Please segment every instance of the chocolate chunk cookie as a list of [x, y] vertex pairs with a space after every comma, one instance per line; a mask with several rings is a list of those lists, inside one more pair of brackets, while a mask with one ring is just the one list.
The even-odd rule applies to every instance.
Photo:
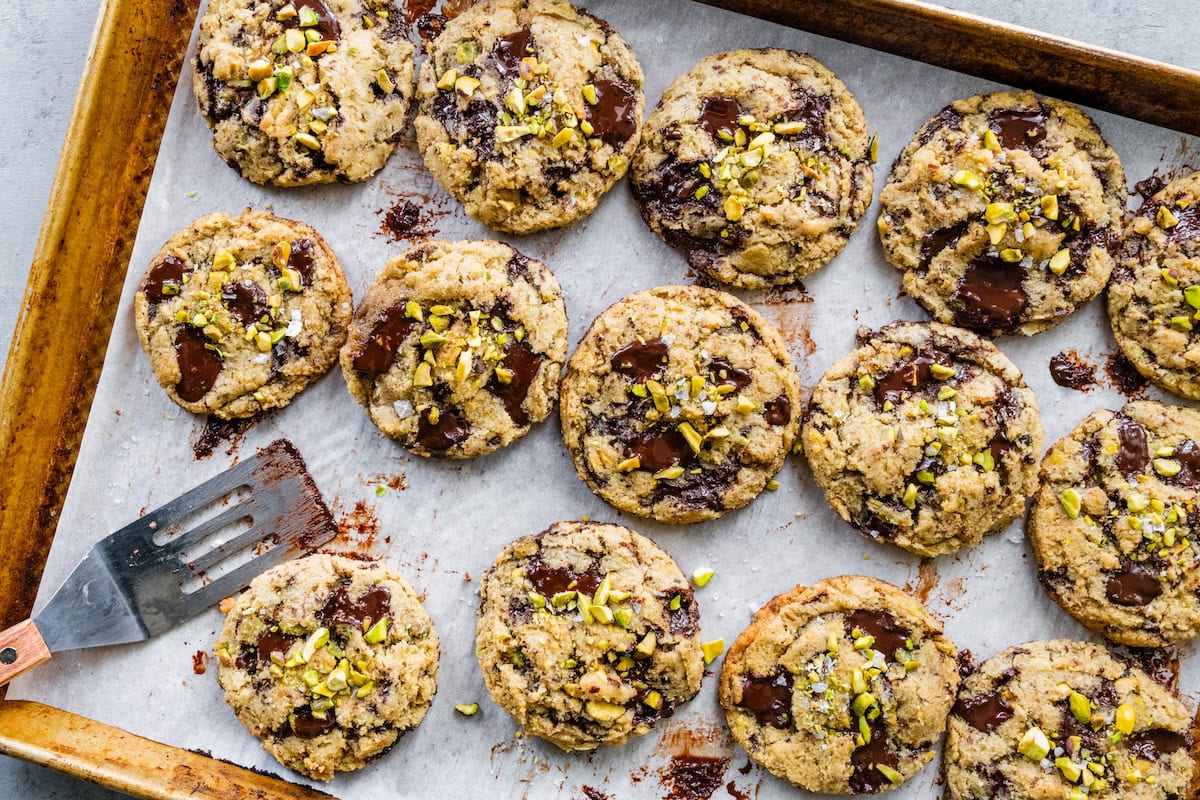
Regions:
[[644, 104], [642, 71], [631, 49], [607, 23], [561, 0], [490, 0], [467, 9], [449, 23], [432, 44], [418, 80], [420, 110], [415, 123], [419, 146], [428, 168], [443, 187], [465, 205], [467, 213], [501, 232], [524, 233], [565, 226], [590, 214], [606, 191], [625, 173], [637, 144]]
[[224, 419], [249, 417], [264, 410], [282, 407], [332, 365], [346, 336], [352, 312], [351, 294], [335, 254], [311, 226], [248, 209], [235, 218], [222, 213], [205, 215], [174, 235], [155, 256], [134, 298], [134, 320], [139, 340], [162, 387], [171, 399], [189, 412], [213, 414]]
[[943, 635], [941, 624], [917, 601], [889, 583], [866, 577], [841, 576], [798, 587], [774, 598], [756, 614], [750, 626], [740, 634], [725, 659], [720, 678], [720, 701], [735, 741], [755, 760], [775, 775], [809, 791], [842, 794], [879, 792], [900, 785], [932, 760], [959, 683], [956, 647]]
[[936, 319], [993, 335], [1004, 333], [1036, 334], [1048, 329], [1101, 292], [1115, 263], [1109, 249], [1115, 244], [1124, 212], [1126, 187], [1122, 165], [1089, 117], [1074, 106], [1025, 92], [998, 92], [955, 101], [929, 120], [901, 153], [881, 194], [882, 210], [878, 225], [885, 256], [903, 275], [903, 288]]
[[212, 130], [216, 152], [244, 177], [256, 183], [291, 186], [366, 179], [382, 168], [402, 133], [413, 93], [413, 46], [407, 39], [402, 13], [391, 0], [211, 0], [201, 22], [192, 83], [200, 110]]
[[218, 681], [240, 722], [285, 766], [316, 780], [330, 780], [336, 772], [358, 769], [385, 753], [403, 734], [420, 724], [435, 695], [440, 641], [418, 597], [404, 578], [383, 564], [319, 554], [287, 562], [259, 576], [237, 600], [226, 619], [215, 652], [219, 666]]
[[633, 169], [633, 187], [646, 223], [666, 242], [685, 251], [690, 265], [704, 276], [744, 289], [791, 283], [828, 263], [843, 249], [871, 200], [873, 183], [871, 148], [864, 115], [856, 100], [834, 74], [810, 56], [783, 49], [744, 49], [709, 56], [672, 83], [648, 118]]
[[1146, 202], [1126, 226], [1121, 249], [1108, 292], [1108, 312], [1116, 340], [1137, 371], [1162, 388], [1192, 400], [1200, 400], [1200, 172], [1194, 172], [1170, 183]]
[[1161, 800], [1191, 796], [1188, 789], [1194, 768], [1189, 730], [1191, 715], [1177, 697], [1140, 669], [1116, 659], [1102, 647], [1091, 643], [1056, 640], [1029, 643], [1009, 649], [989, 660], [964, 679], [949, 719], [944, 761], [946, 790], [951, 800], [1131, 798]]
[[698, 640], [698, 607], [687, 582], [670, 556], [645, 537], [618, 525], [560, 521], [541, 533], [520, 538], [507, 546], [481, 581], [475, 650], [491, 697], [528, 733], [541, 737], [568, 751], [590, 751], [602, 745], [615, 745], [650, 731], [654, 723], [697, 694], [703, 673], [702, 653]]
[[860, 327], [858, 349], [832, 366], [815, 388], [803, 434], [803, 445], [815, 479], [838, 514], [870, 538], [885, 540], [922, 556], [938, 556], [978, 543], [984, 535], [998, 531], [1023, 514], [1026, 497], [1034, 491], [1043, 433], [1036, 400], [1017, 367], [993, 345], [968, 331], [936, 323], [895, 323], [876, 331]]
[[351, 392], [382, 432], [419, 455], [469, 459], [510, 444], [551, 413], [557, 398], [559, 376], [567, 354], [567, 317], [559, 286], [548, 267], [496, 241], [432, 241], [412, 247], [381, 270], [356, 313], [341, 358], [343, 373]]
[[1148, 401], [1130, 403], [1120, 411], [1097, 410], [1047, 452], [1042, 462], [1040, 487], [1026, 528], [1039, 562], [1041, 582], [1049, 596], [1086, 627], [1117, 642], [1142, 648], [1184, 643], [1200, 634], [1200, 470], [1200, 411]]
[[595, 320], [570, 360], [562, 391], [562, 434], [580, 477], [601, 498], [621, 510], [667, 523], [687, 523], [716, 518], [753, 500], [780, 469], [797, 436], [800, 405], [799, 381], [780, 334], [759, 314], [727, 293], [690, 286], [670, 286], [634, 293], [610, 307]]

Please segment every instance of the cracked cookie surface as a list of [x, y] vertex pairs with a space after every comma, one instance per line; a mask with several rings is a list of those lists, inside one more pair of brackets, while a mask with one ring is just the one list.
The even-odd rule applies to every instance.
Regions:
[[562, 389], [562, 435], [580, 477], [600, 497], [620, 510], [668, 523], [687, 523], [715, 518], [751, 503], [780, 469], [797, 436], [800, 407], [799, 380], [780, 334], [760, 314], [727, 293], [691, 286], [667, 286], [631, 294], [600, 314], [572, 355]]
[[709, 56], [672, 83], [648, 118], [633, 166], [633, 186], [644, 220], [666, 243], [684, 250], [690, 265], [704, 276], [742, 289], [791, 283], [830, 262], [844, 247], [871, 200], [873, 183], [869, 137], [862, 109], [839, 78], [809, 55], [781, 49], [744, 49]]
[[703, 673], [703, 655], [698, 640], [699, 610], [690, 587], [674, 561], [650, 540], [621, 526], [586, 522], [558, 522], [540, 534], [523, 537], [509, 544], [481, 580], [475, 650], [491, 697], [528, 733], [547, 739], [565, 750], [591, 750], [602, 745], [616, 745], [651, 730], [655, 722], [698, 693]]
[[1140, 669], [1118, 660], [1100, 645], [1064, 640], [1030, 642], [1007, 650], [989, 660], [964, 679], [948, 723], [944, 760], [945, 785], [951, 800], [989, 800], [1000, 797], [1022, 800], [1083, 797], [1159, 800], [1189, 796], [1188, 788], [1194, 769], [1189, 728], [1193, 717], [1178, 698]]
[[289, 186], [367, 179], [385, 165], [404, 129], [413, 93], [413, 47], [407, 38], [403, 13], [392, 0], [212, 0], [201, 22], [192, 83], [200, 110], [213, 132], [213, 146], [221, 157], [244, 177], [256, 183]]
[[1185, 643], [1200, 632], [1200, 411], [1148, 401], [1128, 403], [1120, 412], [1099, 409], [1049, 449], [1041, 463], [1041, 484], [1026, 528], [1039, 564], [1039, 578], [1048, 595], [1086, 627], [1117, 642], [1143, 648]]
[[1108, 290], [1108, 313], [1116, 340], [1133, 366], [1156, 385], [1189, 399], [1200, 400], [1200, 171], [1173, 180], [1148, 200], [1126, 226], [1116, 266]]
[[414, 124], [425, 164], [444, 189], [464, 204], [467, 213], [501, 232], [524, 233], [566, 226], [590, 214], [603, 196], [625, 173], [638, 142], [644, 104], [642, 70], [630, 48], [609, 24], [561, 0], [491, 0], [471, 7], [450, 21], [432, 44], [418, 80], [419, 113]]
[[428, 710], [437, 688], [439, 639], [417, 595], [404, 578], [384, 564], [320, 554], [292, 560], [263, 573], [239, 596], [227, 616], [214, 652], [219, 663], [218, 681], [238, 719], [269, 753], [289, 768], [316, 780], [330, 780], [336, 772], [358, 769], [384, 754], [404, 733], [418, 726]]
[[559, 286], [548, 267], [497, 241], [431, 241], [415, 246], [389, 262], [378, 275], [356, 312], [341, 356], [342, 370], [351, 392], [381, 431], [419, 455], [468, 458], [488, 453], [519, 439], [551, 413], [557, 400], [559, 377], [567, 352], [567, 315]]
[[842, 794], [879, 792], [900, 785], [933, 759], [959, 682], [956, 647], [943, 634], [941, 624], [916, 600], [891, 584], [868, 577], [841, 576], [798, 587], [774, 598], [760, 610], [726, 655], [720, 678], [720, 701], [735, 741], [756, 761], [775, 775], [809, 791]]
[[174, 235], [156, 254], [134, 298], [134, 321], [138, 337], [160, 384], [173, 402], [194, 413], [210, 413], [225, 419], [242, 418], [287, 405], [296, 394], [330, 369], [344, 340], [352, 313], [351, 294], [336, 256], [315, 230], [306, 224], [273, 216], [267, 212], [247, 210], [235, 218], [223, 213], [205, 215]]
[[1023, 514], [1025, 500], [1035, 489], [1043, 432], [1036, 400], [1017, 367], [992, 344], [967, 330], [935, 323], [895, 323], [875, 331], [859, 328], [859, 348], [830, 368], [814, 390], [803, 433], [803, 447], [816, 481], [837, 513], [864, 534], [924, 556], [939, 556], [978, 543], [984, 535], [998, 531]]
[[956, 100], [924, 124], [898, 158], [881, 194], [882, 210], [878, 227], [886, 260], [903, 273], [903, 288], [937, 320], [993, 335], [1004, 333], [1036, 334], [1052, 327], [1103, 290], [1114, 264], [1112, 253], [1125, 211], [1125, 177], [1120, 161], [1088, 116], [1074, 106], [1028, 93], [1000, 92]]

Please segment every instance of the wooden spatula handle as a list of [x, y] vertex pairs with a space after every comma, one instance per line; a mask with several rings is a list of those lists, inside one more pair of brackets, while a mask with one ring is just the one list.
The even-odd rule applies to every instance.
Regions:
[[26, 620], [0, 633], [0, 686], [5, 685], [22, 673], [51, 659], [51, 654], [33, 620]]

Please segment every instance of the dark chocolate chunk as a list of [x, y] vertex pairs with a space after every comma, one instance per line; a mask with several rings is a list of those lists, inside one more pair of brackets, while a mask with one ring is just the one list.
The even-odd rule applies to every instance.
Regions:
[[494, 373], [487, 384], [488, 390], [501, 399], [509, 416], [517, 426], [529, 425], [529, 417], [523, 406], [530, 387], [537, 376], [544, 357], [534, 353], [526, 343], [512, 340], [505, 347], [505, 354], [501, 366], [512, 373], [509, 383], [501, 383]]
[[246, 326], [251, 325], [270, 313], [265, 293], [259, 285], [251, 281], [240, 281], [227, 284], [222, 288], [221, 298], [233, 317]]
[[1156, 728], [1137, 733], [1125, 738], [1124, 742], [1133, 755], [1151, 761], [1157, 761], [1163, 756], [1169, 755], [1181, 749], [1190, 748], [1191, 744], [1189, 736], [1163, 729]]
[[209, 340], [201, 331], [189, 326], [181, 327], [175, 338], [174, 347], [181, 375], [175, 387], [177, 395], [186, 402], [198, 402], [212, 389], [224, 365], [223, 360]]
[[314, 243], [308, 239], [300, 239], [291, 244], [288, 262], [288, 267], [297, 271], [302, 278], [304, 286], [311, 286], [313, 276], [313, 253]]
[[893, 658], [896, 650], [904, 650], [911, 632], [899, 624], [890, 612], [880, 609], [858, 609], [848, 616], [845, 624], [847, 634], [852, 636], [853, 629], [860, 629], [875, 638], [872, 648], [885, 654], [889, 658]]
[[668, 345], [660, 339], [643, 342], [635, 342], [620, 349], [611, 357], [610, 362], [613, 369], [629, 374], [637, 382], [643, 382], [657, 374], [665, 367], [668, 354]]
[[435, 454], [443, 453], [455, 445], [467, 439], [470, 433], [469, 425], [449, 409], [440, 411], [436, 424], [430, 421], [430, 408], [425, 408], [420, 414], [416, 441], [418, 445]]
[[1200, 489], [1200, 445], [1190, 439], [1186, 439], [1176, 447], [1172, 457], [1181, 467], [1180, 472], [1171, 480], [1176, 484], [1191, 489]]
[[1006, 330], [1016, 327], [1021, 321], [1021, 317], [1028, 304], [1028, 297], [1022, 285], [1026, 270], [1018, 264], [1004, 262], [998, 256], [985, 253], [973, 259], [969, 264], [956, 292], [961, 308], [955, 312], [955, 323], [964, 327], [987, 331], [995, 329]]
[[654, 503], [668, 497], [675, 498], [683, 507], [695, 509], [705, 508], [720, 511], [725, 510], [724, 497], [740, 472], [740, 466], [736, 461], [728, 460], [714, 466], [705, 466], [697, 473], [689, 471], [679, 478], [672, 480], [661, 480], [656, 483], [652, 498]]
[[540, 552], [528, 560], [525, 567], [525, 575], [537, 593], [547, 598], [569, 590], [577, 590], [587, 595], [593, 595], [604, 577], [600, 572], [600, 560], [596, 557], [584, 572], [577, 572], [567, 567], [552, 567], [546, 564]]
[[330, 733], [337, 727], [333, 709], [329, 709], [323, 713], [327, 716], [323, 719], [314, 716], [310, 708], [306, 708], [295, 712], [290, 718], [290, 729], [297, 737], [306, 739], [313, 738]]
[[960, 717], [970, 725], [978, 730], [989, 733], [997, 728], [1004, 722], [1013, 717], [1013, 710], [998, 692], [993, 692], [973, 698], [959, 696], [953, 708], [953, 713]]
[[964, 220], [947, 227], [925, 234], [922, 239], [920, 253], [922, 266], [927, 266], [938, 253], [947, 248], [955, 245], [969, 226], [969, 220]]
[[530, 27], [526, 26], [518, 30], [498, 38], [493, 46], [490, 56], [490, 62], [504, 79], [512, 78], [518, 74], [520, 61], [529, 55], [533, 45]]
[[1093, 385], [1095, 378], [1095, 368], [1079, 359], [1073, 351], [1061, 351], [1050, 359], [1049, 366], [1051, 376], [1055, 383], [1066, 388], [1083, 390]]
[[405, 303], [397, 303], [379, 314], [368, 338], [353, 359], [353, 366], [357, 371], [370, 374], [379, 374], [387, 372], [392, 366], [396, 351], [412, 332], [414, 321], [406, 316]]
[[370, 589], [357, 599], [352, 599], [344, 586], [340, 586], [329, 597], [317, 616], [320, 621], [327, 625], [339, 623], [351, 625], [361, 629], [369, 622], [373, 624], [389, 614], [391, 595], [386, 587], [375, 586]]
[[149, 302], [151, 319], [155, 315], [158, 304], [171, 295], [177, 295], [182, 287], [182, 279], [186, 269], [186, 265], [184, 261], [172, 255], [168, 255], [152, 266], [146, 278], [143, 288]]
[[281, 657], [285, 656], [298, 638], [279, 633], [268, 631], [260, 636], [257, 643], [257, 663], [271, 664], [271, 653], [279, 653]]
[[340, 37], [340, 24], [335, 14], [323, 0], [293, 0], [292, 4], [299, 13], [282, 22], [285, 28], [299, 28], [304, 18], [303, 9], [308, 9], [315, 13], [317, 21], [316, 26], [309, 26], [309, 29], [314, 29], [319, 32], [323, 40], [337, 41]]
[[932, 377], [931, 366], [935, 363], [950, 369], [952, 363], [949, 354], [936, 352], [918, 354], [908, 360], [896, 365], [889, 373], [877, 379], [872, 390], [876, 406], [881, 410], [887, 401], [900, 402], [903, 394], [909, 394], [923, 390], [927, 385], [939, 383]]
[[708, 365], [715, 385], [732, 384], [739, 390], [750, 384], [752, 379], [749, 372], [735, 367], [723, 360], [715, 359]]
[[988, 116], [989, 127], [997, 136], [1002, 146], [1007, 149], [1030, 149], [1044, 139], [1046, 134], [1045, 125], [1047, 118], [1046, 110], [1040, 106], [1038, 109], [1029, 111], [1001, 110], [992, 111]]
[[879, 770], [877, 766], [884, 766], [895, 770], [899, 765], [898, 755], [888, 744], [881, 724], [872, 727], [870, 742], [856, 749], [851, 756], [852, 771], [849, 782], [851, 787], [855, 792], [874, 793], [892, 785], [889, 779]]
[[792, 719], [791, 711], [793, 690], [793, 677], [790, 672], [780, 668], [774, 675], [765, 677], [749, 676], [742, 677], [742, 695], [739, 705], [753, 713], [759, 724], [782, 729], [789, 729]]
[[1108, 600], [1116, 605], [1127, 606], [1145, 606], [1162, 594], [1162, 587], [1158, 578], [1140, 565], [1131, 564], [1110, 575], [1106, 584], [1106, 595]]
[[618, 150], [635, 135], [639, 121], [636, 114], [637, 108], [637, 93], [633, 86], [623, 81], [605, 80], [598, 80], [593, 83], [597, 100], [596, 104], [585, 106], [587, 118], [593, 129], [593, 135]]
[[[698, 610], [694, 601], [694, 596], [690, 588], [684, 587], [674, 591], [668, 591], [666, 603], [668, 614], [668, 626], [671, 633], [680, 636], [691, 636], [695, 634], [698, 628]], [[678, 608], [670, 608], [675, 596], [679, 598]]]
[[731, 138], [738, 129], [738, 121], [743, 112], [739, 103], [733, 98], [718, 96], [704, 98], [701, 104], [698, 126], [708, 132], [714, 140], [721, 141], [718, 133], [724, 130]]
[[656, 472], [678, 464], [684, 466], [691, 463], [695, 455], [683, 435], [674, 429], [652, 428], [626, 442], [624, 452], [627, 458], [638, 457], [640, 464], [640, 468]]
[[1117, 429], [1119, 445], [1119, 449], [1115, 457], [1115, 465], [1123, 477], [1128, 478], [1142, 474], [1149, 464], [1149, 457], [1147, 439], [1145, 430], [1136, 421], [1122, 416], [1119, 420]]
[[786, 395], [782, 395], [765, 404], [764, 409], [764, 419], [769, 425], [779, 426], [783, 425], [790, 421], [791, 417], [791, 405], [790, 401]]

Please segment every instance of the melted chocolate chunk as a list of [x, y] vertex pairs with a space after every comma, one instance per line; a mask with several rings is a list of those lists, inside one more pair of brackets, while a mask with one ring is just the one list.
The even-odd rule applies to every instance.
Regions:
[[288, 263], [288, 267], [295, 270], [300, 274], [305, 286], [311, 286], [313, 275], [313, 253], [314, 243], [308, 239], [301, 239], [292, 243]]
[[664, 785], [670, 784], [669, 800], [708, 800], [722, 784], [730, 762], [730, 758], [703, 756], [686, 753], [672, 756], [668, 770], [663, 776]]
[[1116, 605], [1127, 606], [1145, 606], [1162, 594], [1162, 586], [1156, 576], [1137, 564], [1132, 564], [1110, 575], [1106, 584], [1106, 595], [1108, 600]]
[[327, 625], [341, 623], [362, 628], [369, 622], [373, 624], [389, 614], [391, 592], [385, 587], [374, 586], [356, 600], [352, 599], [345, 587], [341, 586], [331, 594], [317, 616], [320, 621]]
[[715, 385], [732, 384], [739, 390], [750, 384], [752, 379], [749, 372], [735, 367], [723, 360], [714, 360], [708, 365]]
[[313, 716], [311, 709], [306, 708], [293, 714], [290, 723], [290, 729], [297, 737], [306, 739], [313, 738], [332, 732], [337, 726], [332, 709], [327, 710], [325, 720]]
[[406, 316], [404, 303], [399, 303], [382, 311], [376, 321], [367, 340], [354, 357], [353, 364], [355, 370], [369, 374], [382, 374], [392, 367], [396, 351], [412, 332], [414, 321]]
[[1055, 383], [1066, 388], [1078, 390], [1083, 390], [1092, 386], [1095, 380], [1095, 368], [1079, 359], [1072, 351], [1061, 351], [1050, 359], [1049, 366], [1051, 376]]
[[157, 306], [169, 296], [163, 289], [167, 286], [174, 287], [170, 294], [178, 294], [182, 286], [182, 279], [186, 269], [185, 262], [173, 255], [168, 255], [154, 265], [146, 278], [143, 288], [149, 302], [151, 319], [155, 315]]
[[637, 457], [640, 462], [640, 468], [656, 472], [675, 465], [688, 465], [694, 458], [694, 453], [681, 433], [674, 429], [665, 429], [655, 428], [647, 431], [626, 442], [624, 453], [627, 458]]
[[257, 663], [271, 664], [271, 653], [278, 653], [284, 657], [297, 640], [295, 637], [273, 632], [268, 632], [259, 637], [256, 651]]
[[[322, 0], [293, 0], [292, 4], [298, 12], [308, 9], [315, 13], [317, 20], [317, 25], [312, 27], [321, 34], [322, 39], [337, 41], [340, 37], [340, 25], [336, 16], [326, 3]], [[302, 17], [301, 12], [283, 22], [285, 28], [299, 28]]]
[[452, 410], [440, 410], [437, 423], [430, 423], [430, 408], [426, 408], [420, 413], [416, 444], [435, 454], [440, 454], [468, 438], [470, 429], [466, 421], [459, 418]]
[[731, 138], [738, 129], [738, 120], [743, 113], [741, 106], [735, 99], [721, 96], [703, 98], [697, 125], [708, 132], [714, 140], [721, 141], [718, 135], [720, 131], [726, 132]]
[[793, 678], [790, 672], [780, 669], [774, 675], [767, 677], [747, 676], [742, 678], [742, 696], [739, 705], [753, 713], [759, 724], [766, 725], [780, 729], [787, 729], [791, 723], [791, 711], [793, 688]]
[[949, 368], [952, 360], [946, 353], [934, 352], [917, 355], [910, 359], [895, 366], [890, 373], [876, 380], [872, 390], [876, 406], [881, 410], [887, 401], [899, 403], [903, 395], [920, 391], [932, 383], [938, 383], [932, 378], [931, 366], [936, 363]]
[[501, 399], [508, 414], [514, 423], [519, 426], [529, 425], [529, 417], [523, 406], [530, 387], [537, 375], [544, 357], [534, 353], [528, 345], [514, 340], [506, 345], [502, 366], [512, 372], [511, 380], [508, 384], [501, 383], [493, 373], [487, 385], [488, 390]]
[[257, 668], [258, 662], [257, 647], [250, 645], [243, 645], [238, 655], [235, 660], [235, 666], [242, 670], [253, 671]]
[[1045, 109], [1040, 107], [1036, 110], [1028, 111], [1002, 110], [991, 111], [988, 116], [989, 127], [997, 136], [1002, 146], [1007, 149], [1030, 149], [1044, 139], [1046, 134], [1045, 125], [1047, 118]]
[[1200, 204], [1193, 203], [1185, 209], [1181, 210], [1173, 206], [1169, 209], [1178, 221], [1176, 225], [1166, 231], [1167, 240], [1174, 241], [1189, 239], [1200, 239]]
[[258, 284], [250, 281], [239, 281], [223, 286], [221, 297], [231, 314], [235, 318], [245, 326], [251, 325], [270, 313], [265, 292]]
[[[692, 636], [698, 631], [698, 610], [695, 604], [693, 592], [689, 588], [685, 587], [679, 590], [667, 592], [665, 605], [668, 613], [668, 625], [670, 633], [681, 636]], [[677, 596], [680, 600], [679, 607], [675, 609], [670, 608], [671, 599]]]
[[831, 105], [831, 97], [826, 94], [817, 94], [799, 82], [793, 80], [792, 87], [793, 106], [784, 114], [784, 121], [804, 123], [805, 127], [799, 134], [786, 136], [784, 141], [798, 147], [812, 151], [823, 149], [828, 139], [826, 120]]
[[510, 281], [524, 280], [528, 282], [532, 282], [532, 276], [530, 268], [530, 260], [525, 256], [515, 250], [506, 265], [506, 271]]
[[1005, 263], [998, 256], [982, 254], [970, 262], [955, 294], [962, 308], [955, 312], [955, 321], [959, 326], [984, 330], [1013, 328], [1021, 322], [1021, 316], [1028, 304], [1028, 297], [1022, 286], [1026, 271], [1018, 264]]
[[892, 782], [876, 767], [881, 765], [896, 769], [899, 765], [898, 755], [888, 745], [881, 725], [872, 729], [870, 742], [854, 751], [851, 756], [852, 772], [849, 782], [851, 787], [855, 792], [874, 793], [886, 786], [890, 787]]
[[491, 63], [499, 73], [502, 79], [512, 78], [518, 74], [520, 61], [529, 55], [532, 48], [532, 38], [530, 28], [527, 26], [497, 39], [491, 51], [490, 58]]
[[1172, 458], [1180, 464], [1181, 470], [1173, 479], [1174, 483], [1190, 489], [1200, 489], [1200, 446], [1195, 441], [1188, 439], [1176, 447]]
[[740, 465], [735, 461], [726, 461], [715, 466], [706, 466], [698, 473], [688, 472], [676, 480], [661, 480], [656, 483], [652, 498], [655, 503], [667, 497], [675, 498], [683, 507], [694, 509], [705, 508], [720, 511], [725, 509], [724, 498], [740, 471]]
[[182, 327], [176, 335], [174, 347], [181, 375], [175, 387], [177, 395], [186, 402], [198, 402], [212, 389], [223, 367], [223, 360], [214, 349], [209, 348], [209, 339], [200, 331], [192, 327]]
[[946, 106], [933, 117], [920, 132], [919, 141], [921, 145], [927, 144], [939, 131], [949, 128], [960, 128], [963, 120], [962, 115], [951, 106]]
[[1124, 741], [1133, 755], [1151, 761], [1157, 761], [1162, 757], [1191, 746], [1190, 736], [1162, 729], [1151, 729], [1125, 737]]
[[875, 638], [872, 648], [883, 653], [891, 659], [897, 650], [904, 650], [911, 632], [897, 623], [890, 612], [880, 609], [860, 609], [855, 611], [847, 618], [845, 623], [847, 634], [852, 635], [852, 631], [858, 628]]
[[973, 727], [985, 733], [989, 733], [997, 728], [1004, 722], [1013, 717], [1013, 710], [998, 692], [993, 692], [974, 698], [961, 697], [957, 700], [952, 711]]
[[970, 221], [964, 220], [950, 226], [925, 234], [922, 239], [920, 253], [922, 266], [928, 266], [935, 256], [943, 250], [956, 244], [968, 227]]
[[791, 403], [785, 394], [780, 396], [764, 405], [764, 419], [768, 424], [776, 426], [782, 426], [791, 420]]
[[1126, 417], [1120, 417], [1117, 430], [1119, 445], [1119, 449], [1115, 457], [1115, 465], [1123, 477], [1128, 478], [1141, 474], [1145, 471], [1149, 463], [1149, 457], [1146, 433], [1144, 429], [1135, 421]]
[[593, 83], [597, 99], [596, 104], [584, 106], [588, 121], [593, 127], [594, 135], [611, 146], [618, 149], [636, 134], [638, 121], [636, 116], [637, 94], [633, 87], [624, 81], [598, 80]]
[[668, 345], [660, 339], [643, 342], [635, 342], [620, 349], [611, 357], [610, 362], [613, 369], [630, 374], [635, 382], [643, 382], [659, 373], [665, 366], [668, 354]]
[[703, 180], [697, 170], [696, 162], [680, 162], [671, 155], [644, 180], [633, 184], [634, 192], [643, 210], [644, 218], [649, 219], [656, 215], [673, 218], [679, 215], [682, 206], [686, 203], [715, 208], [714, 192], [708, 192], [701, 201], [694, 197]]
[[993, 465], [997, 468], [1001, 468], [1003, 456], [1011, 449], [1013, 443], [1009, 439], [1004, 428], [999, 428], [992, 438], [989, 443], [989, 448], [993, 461]]
[[580, 573], [566, 567], [552, 567], [546, 564], [540, 552], [528, 560], [525, 567], [525, 575], [537, 593], [547, 598], [568, 590], [577, 590], [587, 595], [594, 595], [604, 577], [600, 572], [600, 560], [596, 557], [584, 572]]

